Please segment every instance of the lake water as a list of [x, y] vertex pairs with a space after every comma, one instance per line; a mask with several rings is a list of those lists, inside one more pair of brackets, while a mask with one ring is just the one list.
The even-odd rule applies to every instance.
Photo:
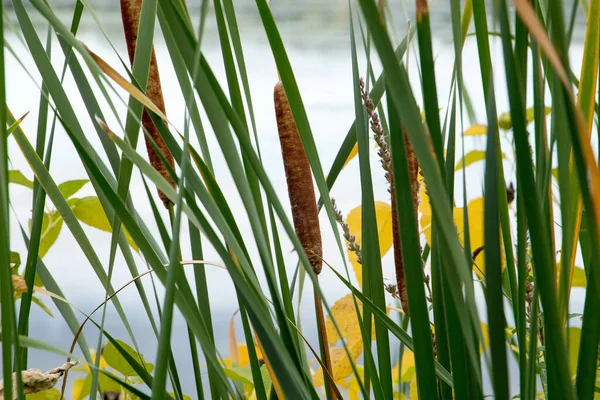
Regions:
[[[328, 171], [354, 117], [347, 3], [342, 1], [326, 2], [301, 2], [285, 0], [273, 2], [271, 6], [283, 38], [304, 101], [324, 170]], [[285, 205], [288, 201], [273, 108], [273, 87], [277, 80], [275, 64], [254, 3], [247, 0], [236, 3], [261, 149], [268, 174]], [[103, 301], [105, 293], [85, 257], [67, 228], [63, 227], [62, 234], [43, 260], [70, 301], [84, 312], [90, 312]], [[40, 77], [29, 53], [14, 33], [9, 32], [7, 38], [24, 67], [11, 55], [7, 56], [7, 93], [9, 107], [16, 117], [30, 111], [22, 126], [30, 141], [35, 143]], [[108, 41], [115, 47], [120, 57], [127, 60], [119, 12], [100, 1], [92, 1], [101, 23], [100, 28], [86, 12], [78, 37], [91, 49], [124, 74], [119, 60]], [[446, 2], [433, 1], [431, 5], [433, 34], [440, 107], [446, 107], [453, 63], [450, 20]], [[217, 346], [227, 358], [227, 330], [230, 319], [237, 308], [233, 285], [224, 270], [208, 267], [209, 291]], [[156, 48], [168, 115], [179, 129], [183, 128], [185, 104], [164, 43], [158, 29]], [[156, 341], [135, 289], [131, 286], [119, 295], [141, 350], [150, 361], [154, 359]], [[51, 318], [34, 306], [31, 320], [31, 336], [68, 351], [73, 337], [50, 300], [43, 299], [57, 317]], [[51, 171], [57, 182], [87, 177], [76, 152], [63, 129], [58, 126]], [[238, 216], [243, 234], [251, 232], [226, 164], [208, 124], [205, 119], [217, 178]], [[464, 76], [480, 123], [486, 123], [475, 39], [471, 36], [466, 42], [464, 52]], [[342, 173], [331, 193], [345, 215], [360, 203], [358, 163], [355, 159]], [[11, 201], [14, 212], [11, 227], [13, 249], [20, 252], [23, 262], [26, 256], [17, 221], [26, 226], [31, 215], [31, 190], [11, 184]], [[178, 313], [174, 323], [173, 347], [185, 393], [192, 394], [194, 386], [185, 323]], [[212, 8], [202, 47], [205, 54], [222, 85], [226, 84]], [[64, 86], [68, 94], [73, 96], [72, 103], [91, 142], [101, 152], [101, 146], [71, 76], [67, 74]], [[500, 43], [492, 38], [498, 111], [508, 111]], [[130, 188], [138, 211], [153, 232], [157, 232], [140, 177], [136, 171]], [[119, 136], [124, 133], [118, 128], [125, 118], [127, 95], [118, 88], [112, 99], [120, 113], [116, 116], [103, 104], [108, 123]], [[327, 220], [322, 218], [324, 259], [342, 269], [342, 261]], [[83, 226], [106, 268], [109, 262], [110, 234]], [[407, 29], [405, 14], [414, 19], [414, 4], [394, 5], [394, 24], [392, 29], [397, 43]], [[346, 287], [325, 268], [320, 280], [325, 284], [326, 297], [330, 304], [347, 293]], [[572, 45], [572, 69], [579, 74], [585, 23], [580, 14]], [[311, 296], [306, 295], [300, 310], [304, 331], [311, 342], [316, 343]], [[46, 370], [64, 362], [63, 357], [31, 350], [30, 366]], [[480, 197], [483, 184], [481, 167], [475, 166], [467, 169], [467, 186], [469, 199]], [[389, 201], [386, 184], [374, 151], [371, 162], [374, 178], [376, 200]], [[124, 341], [130, 341], [112, 305], [107, 313], [106, 330]], [[11, 169], [19, 169], [30, 179], [32, 173], [14, 141], [10, 140]], [[112, 284], [119, 288], [132, 278], [122, 258], [117, 257]], [[416, 44], [410, 54], [410, 78], [419, 99], [418, 54]], [[391, 250], [383, 259], [385, 278], [395, 282]], [[296, 262], [288, 240], [283, 242], [290, 277]], [[56, 70], [61, 71], [63, 58], [54, 39], [52, 58]], [[95, 346], [98, 331], [89, 327], [85, 331], [89, 346]], [[582, 308], [581, 292], [575, 291], [572, 309], [576, 311]], [[468, 149], [484, 148], [484, 140], [476, 139], [466, 143]], [[40, 37], [45, 43], [46, 26], [38, 19]], [[218, 262], [217, 254], [206, 248], [206, 259]], [[509, 159], [506, 163], [508, 181], [515, 174]], [[59, 12], [63, 21], [69, 24], [70, 16], [68, 9]], [[94, 195], [89, 184], [77, 196]], [[184, 258], [191, 259], [189, 244], [183, 243]], [[244, 339], [239, 319], [236, 323], [239, 340]], [[149, 293], [152, 289], [150, 278], [142, 278]], [[463, 185], [462, 175], [457, 173], [456, 187]], [[146, 269], [142, 259], [136, 258], [139, 270]], [[518, 379], [511, 384], [513, 391], [518, 390]], [[458, 194], [456, 204], [461, 205], [463, 197]], [[146, 154], [142, 143], [137, 151]], [[257, 253], [251, 249], [253, 258], [257, 261]], [[197, 7], [192, 18], [197, 21]], [[484, 320], [485, 309], [479, 309]], [[362, 56], [362, 72], [366, 65]], [[54, 209], [49, 200], [46, 207]], [[465, 129], [471, 124], [465, 120]]]

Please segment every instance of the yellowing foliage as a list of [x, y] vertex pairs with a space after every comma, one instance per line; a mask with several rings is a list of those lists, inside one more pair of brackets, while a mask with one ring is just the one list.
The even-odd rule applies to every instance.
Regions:
[[[376, 201], [375, 206], [379, 240], [380, 254], [383, 257], [390, 249], [393, 243], [392, 226], [392, 216], [390, 204], [380, 201]], [[361, 213], [362, 207], [359, 206], [350, 211], [346, 219], [351, 234], [354, 235], [358, 244], [362, 243], [362, 228]], [[359, 285], [362, 286], [362, 265], [357, 262], [357, 258], [354, 252], [348, 251], [349, 258], [355, 272]]]
[[[405, 349], [402, 358], [402, 362], [395, 365], [392, 371], [392, 379], [395, 384], [399, 383], [398, 382], [398, 378], [400, 377], [400, 382], [405, 383], [411, 382], [412, 379], [416, 373], [415, 368], [415, 363], [414, 354], [410, 349]], [[400, 366], [401, 364], [401, 369], [399, 372]]]
[[[361, 337], [359, 322], [357, 318], [356, 310], [352, 294], [349, 294], [336, 301], [331, 310], [342, 336], [348, 338], [356, 336]], [[331, 316], [327, 316], [325, 324], [328, 340], [331, 345], [335, 345], [340, 338], [330, 317]], [[362, 311], [362, 306], [357, 298], [357, 303], [359, 306], [359, 311]]]
[[[338, 382], [338, 381], [346, 378], [353, 373], [351, 363], [347, 356], [346, 351], [343, 347], [336, 347], [330, 348], [330, 354], [334, 381]], [[353, 362], [356, 362], [360, 356], [363, 350], [362, 339], [360, 335], [352, 337], [348, 340], [347, 347]], [[313, 382], [316, 388], [324, 384], [324, 380], [322, 367], [319, 366], [313, 377]]]
[[[484, 198], [480, 197], [469, 202], [467, 206], [471, 251], [473, 252], [484, 247]], [[421, 182], [419, 210], [421, 214], [420, 223], [421, 230], [425, 235], [427, 241], [431, 246], [431, 230], [432, 212], [429, 198], [426, 192], [425, 184]], [[461, 244], [464, 244], [464, 208], [460, 207], [454, 207], [453, 212], [453, 216], [459, 239]], [[475, 264], [473, 268], [480, 280], [484, 278], [485, 269], [484, 256], [485, 252], [481, 251], [474, 260]], [[503, 254], [503, 269], [505, 260]]]
[[410, 399], [413, 400], [418, 400], [419, 398], [416, 375], [412, 378], [412, 379], [410, 383]]
[[475, 124], [477, 125], [473, 125], [469, 128], [462, 134], [465, 136], [485, 136], [487, 133], [487, 126], [483, 125], [479, 125]]
[[577, 267], [574, 267], [572, 282], [572, 286], [575, 287], [586, 287], [586, 275], [585, 271], [581, 268]]
[[346, 166], [358, 153], [358, 144], [355, 144], [350, 153], [342, 168], [342, 169], [346, 167]]

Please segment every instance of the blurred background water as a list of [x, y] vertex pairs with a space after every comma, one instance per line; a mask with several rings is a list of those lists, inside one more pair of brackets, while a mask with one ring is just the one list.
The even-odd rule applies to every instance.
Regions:
[[[312, 128], [323, 168], [327, 172], [354, 118], [348, 8], [345, 1], [313, 1], [273, 0], [271, 7], [288, 52]], [[277, 80], [275, 64], [254, 1], [242, 0], [235, 3], [249, 79], [260, 145], [266, 169], [284, 204], [288, 203], [272, 100], [273, 87]], [[105, 292], [71, 233], [64, 226], [61, 235], [43, 260], [71, 303], [88, 314], [104, 300]], [[6, 27], [6, 40], [16, 53], [6, 58], [8, 106], [16, 117], [31, 112], [21, 125], [30, 141], [35, 142], [39, 97], [40, 76], [28, 51], [19, 37], [17, 20], [10, 12], [10, 1], [4, 1], [13, 24]], [[99, 24], [86, 11], [77, 37], [125, 76], [119, 57], [128, 63], [118, 3], [93, 0], [88, 2], [96, 14]], [[445, 112], [454, 62], [450, 17], [447, 2], [436, 0], [430, 2], [439, 103]], [[222, 355], [228, 357], [227, 327], [237, 305], [233, 286], [225, 271], [209, 266], [207, 272], [215, 338]], [[157, 23], [156, 50], [168, 116], [178, 129], [183, 129], [185, 103]], [[136, 291], [132, 285], [119, 295], [141, 351], [150, 362], [154, 360], [157, 342]], [[31, 318], [30, 336], [68, 351], [73, 335], [50, 300], [42, 298], [56, 316], [52, 318], [34, 306]], [[68, 180], [86, 178], [85, 172], [71, 142], [61, 126], [57, 125], [56, 138], [50, 171], [57, 183]], [[251, 234], [239, 197], [223, 156], [206, 119], [204, 119], [216, 175], [236, 215], [243, 233]], [[475, 107], [478, 124], [486, 122], [476, 43], [472, 36], [467, 39], [463, 55], [465, 81]], [[13, 211], [11, 225], [12, 245], [25, 261], [26, 253], [18, 222], [26, 227], [31, 216], [32, 196], [31, 190], [11, 184], [10, 192]], [[185, 393], [194, 394], [193, 372], [185, 322], [177, 313], [173, 328], [173, 349]], [[356, 159], [344, 169], [331, 193], [344, 215], [360, 204], [358, 163]], [[227, 88], [214, 15], [211, 5], [201, 48], [222, 85]], [[102, 149], [71, 75], [67, 73], [64, 85], [90, 141], [101, 154]], [[139, 174], [135, 171], [130, 190], [138, 212], [158, 239], [158, 234]], [[405, 35], [408, 19], [414, 19], [414, 4], [393, 2], [390, 7], [394, 23], [390, 27], [396, 43]], [[508, 111], [500, 42], [492, 38], [498, 111]], [[119, 114], [113, 115], [105, 102], [101, 104], [109, 125], [119, 135], [124, 135], [121, 127], [125, 120], [127, 94], [117, 88], [111, 95]], [[341, 271], [343, 264], [328, 221], [322, 218], [324, 258]], [[313, 343], [317, 343], [312, 296], [304, 296], [300, 310], [304, 334]], [[106, 269], [109, 261], [110, 234], [83, 226]], [[578, 75], [580, 68], [585, 19], [578, 15], [571, 51], [572, 70]], [[329, 304], [348, 293], [347, 288], [325, 268], [320, 281], [325, 283], [325, 293]], [[46, 370], [65, 362], [63, 358], [54, 354], [32, 350], [29, 357], [30, 366]], [[467, 169], [467, 188], [469, 200], [482, 195], [482, 162]], [[389, 201], [386, 183], [374, 151], [370, 160], [374, 178], [376, 200]], [[114, 308], [109, 305], [105, 329], [120, 340], [131, 342]], [[14, 141], [9, 140], [11, 169], [20, 169], [30, 180], [33, 175]], [[117, 256], [112, 285], [117, 288], [132, 280], [122, 256]], [[410, 76], [416, 98], [420, 104], [418, 57], [416, 45], [411, 48]], [[53, 5], [64, 24], [69, 25], [74, 1], [53, 1]], [[288, 240], [283, 240], [289, 277], [293, 274], [297, 259]], [[41, 41], [45, 43], [47, 25], [33, 8], [30, 14], [35, 21]], [[391, 250], [383, 259], [385, 279], [395, 282]], [[53, 65], [58, 72], [62, 69], [63, 55], [54, 37], [52, 56]], [[89, 326], [84, 330], [89, 346], [96, 346], [98, 331]], [[580, 311], [583, 302], [580, 289], [574, 289], [572, 312]], [[195, 26], [199, 20], [199, 1], [188, 1]], [[484, 139], [476, 138], [465, 142], [467, 149], [484, 148]], [[510, 156], [505, 162], [507, 181], [515, 179]], [[260, 278], [264, 283], [264, 276], [255, 250], [250, 245]], [[205, 259], [220, 262], [215, 252], [206, 247]], [[184, 259], [191, 258], [190, 243], [182, 242]], [[77, 196], [94, 195], [91, 185], [87, 185]], [[144, 277], [143, 284], [152, 293], [151, 277]], [[459, 189], [463, 183], [462, 174], [456, 174], [456, 185]], [[241, 324], [236, 320], [238, 339], [243, 340]], [[138, 270], [147, 269], [142, 259], [137, 256]], [[365, 56], [361, 53], [361, 71], [366, 71]], [[372, 58], [377, 72], [381, 70], [375, 54]], [[518, 378], [511, 383], [513, 391], [518, 390]], [[462, 206], [462, 197], [459, 192], [455, 204]], [[138, 151], [146, 155], [144, 144], [139, 144]], [[490, 15], [490, 30], [494, 30], [493, 19]], [[481, 316], [485, 321], [485, 309], [481, 308]], [[159, 300], [164, 292], [159, 286]], [[54, 208], [48, 199], [47, 209]], [[191, 266], [185, 272], [191, 277]], [[465, 119], [465, 129], [471, 124]], [[388, 303], [397, 301], [389, 297]]]

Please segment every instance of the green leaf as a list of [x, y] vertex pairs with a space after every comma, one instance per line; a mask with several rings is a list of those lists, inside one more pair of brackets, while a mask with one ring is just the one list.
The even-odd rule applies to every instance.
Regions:
[[577, 267], [574, 267], [574, 270], [572, 280], [572, 286], [575, 287], [581, 287], [585, 288], [586, 286], [586, 275], [585, 271], [581, 268]]
[[[254, 388], [254, 384], [251, 366], [245, 367], [224, 368], [225, 375], [232, 380], [237, 383], [243, 385], [243, 390], [244, 394], [248, 394], [253, 392]], [[269, 388], [266, 384], [264, 388]], [[264, 381], [264, 374], [262, 380]], [[262, 369], [261, 372], [262, 375]], [[267, 374], [268, 377], [268, 371]]]
[[[512, 129], [512, 121], [511, 117], [510, 112], [505, 112], [498, 117], [498, 125], [501, 129], [506, 131]], [[535, 111], [534, 107], [531, 107], [526, 110], [526, 123], [530, 123], [534, 121], [535, 117]], [[551, 111], [551, 107], [545, 107], [544, 111], [545, 115], [549, 115]]]
[[261, 373], [264, 386], [268, 392], [272, 384], [271, 377], [265, 364], [261, 368]]
[[55, 317], [54, 316], [50, 309], [44, 304], [42, 300], [35, 296], [33, 296], [32, 299], [33, 303], [34, 303], [40, 307], [43, 311], [51, 317]]
[[103, 208], [98, 198], [94, 196], [90, 196], [82, 198], [72, 198], [67, 201], [78, 220], [89, 226], [99, 229], [106, 232], [111, 232], [111, 227]]
[[62, 195], [67, 199], [68, 199], [79, 191], [85, 184], [90, 181], [87, 179], [81, 179], [75, 180], [66, 181], [58, 185], [58, 187]]
[[[465, 155], [464, 159], [464, 163], [465, 167], [466, 167], [478, 161], [484, 160], [485, 158], [485, 151], [477, 150], [473, 150]], [[457, 165], [455, 169], [456, 172], [462, 168], [463, 168], [463, 160], [461, 159]], [[505, 159], [506, 157], [504, 153], [502, 153], [502, 158]]]
[[[108, 343], [104, 349], [103, 354], [104, 358], [109, 366], [110, 366], [122, 374], [126, 377], [134, 376], [138, 376], [134, 369], [119, 352], [112, 343]], [[149, 374], [154, 368], [153, 364], [145, 362], [143, 355], [139, 354], [129, 345], [119, 340], [116, 341], [134, 358], [140, 361], [140, 363], [144, 365]]]
[[[535, 117], [535, 109], [532, 107], [531, 107], [527, 109], [526, 112], [527, 123], [530, 123], [534, 121]], [[544, 113], [545, 115], [549, 115], [551, 113], [552, 109], [551, 107], [547, 107], [547, 105], [544, 109]]]
[[224, 368], [225, 375], [229, 378], [237, 382], [241, 382], [245, 385], [249, 385], [253, 386], [253, 382], [251, 369], [247, 367], [236, 367], [232, 368]]
[[[192, 400], [192, 398], [190, 396], [183, 394], [183, 400]], [[176, 396], [174, 392], [169, 392], [169, 394], [175, 398]]]
[[568, 343], [570, 370], [574, 373], [577, 371], [578, 358], [581, 338], [581, 328], [571, 327], [568, 330]]
[[[39, 254], [39, 258], [43, 258], [44, 256], [49, 250], [56, 241], [61, 231], [63, 224], [63, 219], [57, 210], [53, 210], [55, 211], [48, 212], [44, 214], [42, 225], [42, 237], [40, 243]], [[31, 219], [29, 223], [31, 229]]]
[[[87, 225], [101, 230], [107, 232], [113, 231], [98, 197], [94, 196], [88, 196], [83, 198], [72, 198], [67, 201], [77, 219]], [[132, 239], [125, 227], [123, 227], [126, 238], [131, 247], [137, 251], [138, 251], [138, 247]]]
[[31, 394], [27, 394], [26, 397], [27, 400], [60, 400], [61, 398], [61, 394], [59, 390], [55, 388], [54, 388], [47, 390], [36, 393]]
[[134, 376], [132, 377], [128, 377], [127, 381], [129, 381], [127, 382], [133, 385], [137, 385], [145, 383], [144, 382], [142, 378], [138, 376]]
[[[21, 260], [20, 255], [18, 252], [10, 251], [10, 266], [11, 270], [16, 271], [19, 267], [21, 264]], [[14, 271], [13, 274], [15, 273]]]
[[17, 170], [9, 170], [8, 175], [9, 182], [12, 183], [24, 186], [28, 188], [33, 189], [33, 182], [24, 176], [24, 175], [21, 171]]
[[[98, 381], [100, 388], [103, 392], [110, 392], [119, 393], [121, 392], [123, 387], [119, 383], [107, 376], [99, 373], [98, 377]], [[91, 386], [91, 381], [90, 384]]]

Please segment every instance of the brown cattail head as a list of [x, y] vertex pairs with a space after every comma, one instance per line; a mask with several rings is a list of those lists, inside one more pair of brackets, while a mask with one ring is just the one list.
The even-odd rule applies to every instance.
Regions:
[[[406, 288], [399, 230], [397, 215], [397, 206], [395, 196], [396, 187], [392, 178], [390, 187], [392, 210], [394, 249], [394, 255], [396, 270], [397, 286], [403, 309], [407, 315], [409, 315], [408, 298]], [[418, 174], [418, 161], [404, 127], [404, 134], [405, 146], [407, 157], [410, 182], [411, 184], [412, 204], [416, 220], [418, 221], [418, 195], [419, 191]]]
[[274, 87], [274, 102], [279, 135], [290, 200], [292, 211], [292, 215], [296, 233], [308, 257], [315, 274], [320, 274], [322, 267], [322, 245], [318, 213], [310, 166], [293, 116], [281, 80]]
[[[121, 11], [126, 41], [131, 65], [133, 65], [142, 4], [142, 0], [120, 0]], [[146, 96], [166, 115], [165, 108], [160, 79], [154, 48], [152, 47], [151, 59], [146, 92]], [[152, 138], [170, 166], [174, 169], [174, 159], [158, 130], [154, 124], [148, 111], [144, 108], [142, 119], [142, 124]], [[151, 164], [171, 186], [175, 187], [175, 183], [149, 139], [145, 137], [146, 147], [149, 159]], [[171, 202], [165, 194], [159, 191], [159, 196], [167, 208]]]
[[[362, 99], [367, 113], [371, 121], [370, 125], [376, 141], [379, 147], [378, 154], [380, 158], [381, 164], [385, 172], [385, 177], [389, 184], [389, 192], [391, 196], [392, 221], [395, 265], [397, 285], [396, 287], [402, 306], [404, 312], [409, 315], [408, 297], [407, 295], [402, 254], [400, 234], [397, 216], [397, 207], [395, 195], [395, 186], [391, 156], [385, 139], [385, 135], [373, 102], [365, 88], [364, 82], [361, 78], [360, 83]], [[418, 221], [418, 194], [419, 190], [418, 177], [418, 161], [408, 137], [405, 128], [403, 133], [408, 162], [409, 175], [411, 184], [411, 191], [415, 216]]]

